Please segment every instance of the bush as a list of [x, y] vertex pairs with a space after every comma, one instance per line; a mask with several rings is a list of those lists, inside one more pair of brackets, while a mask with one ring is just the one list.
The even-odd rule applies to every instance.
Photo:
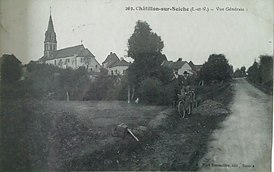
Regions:
[[162, 82], [160, 80], [153, 78], [148, 78], [144, 80], [140, 83], [140, 86], [137, 91], [137, 95], [139, 96], [141, 102], [144, 103], [157, 104], [157, 103], [159, 100], [161, 91], [160, 90], [161, 85], [162, 87]]
[[71, 69], [72, 68], [62, 69], [51, 65], [43, 64], [37, 64], [31, 63], [27, 65], [27, 69], [30, 74], [27, 80], [31, 82], [31, 86], [35, 95], [40, 95], [40, 97], [44, 97], [53, 99], [66, 100], [66, 93], [68, 92], [71, 100], [82, 100], [88, 88], [90, 83], [89, 74], [85, 68], [81, 67], [75, 70]]

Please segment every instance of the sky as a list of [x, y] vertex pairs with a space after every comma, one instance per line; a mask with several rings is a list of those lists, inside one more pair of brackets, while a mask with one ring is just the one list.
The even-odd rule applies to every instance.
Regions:
[[[166, 1], [162, 0], [50, 0], [0, 0], [0, 18], [1, 22], [0, 31], [0, 55], [8, 53], [13, 54], [21, 61], [25, 64], [32, 60], [37, 60], [43, 56], [43, 44], [50, 14], [50, 7], [55, 30], [57, 37], [57, 46], [59, 49], [82, 44], [94, 54], [99, 63], [102, 63], [109, 53], [114, 52], [120, 57], [126, 57], [125, 60], [132, 61], [127, 55], [127, 41], [132, 34], [137, 21], [140, 20], [145, 21], [149, 24], [153, 31], [159, 35], [164, 43], [163, 53], [167, 56], [168, 60], [176, 61], [179, 57], [187, 61], [191, 60], [196, 64], [203, 64], [208, 58], [210, 54], [224, 54], [235, 69], [244, 66], [249, 67], [261, 55], [273, 55], [273, 0], [170, 0]], [[209, 12], [203, 11], [140, 11], [136, 10], [132, 11], [125, 11], [126, 7], [144, 7], [170, 7], [201, 8], [205, 7], [211, 9]], [[241, 8], [245, 11], [216, 11], [217, 7], [223, 8], [230, 7]]]

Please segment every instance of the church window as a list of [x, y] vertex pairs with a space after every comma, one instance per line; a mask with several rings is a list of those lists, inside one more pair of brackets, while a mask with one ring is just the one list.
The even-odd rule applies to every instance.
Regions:
[[97, 64], [96, 67], [95, 65], [96, 69], [98, 68]]

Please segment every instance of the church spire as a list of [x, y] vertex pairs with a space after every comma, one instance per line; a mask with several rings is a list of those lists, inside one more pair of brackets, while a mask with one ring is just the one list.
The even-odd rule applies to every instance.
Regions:
[[44, 56], [48, 57], [49, 58], [52, 51], [55, 51], [57, 49], [57, 45], [56, 34], [54, 30], [54, 29], [51, 13], [51, 7], [50, 9], [50, 15], [48, 25], [47, 31], [45, 32], [44, 49]]
[[56, 42], [54, 43], [58, 42], [56, 40], [56, 32], [55, 34], [52, 18], [51, 14], [49, 20], [48, 24], [48, 26], [47, 30], [45, 34], [45, 42]]

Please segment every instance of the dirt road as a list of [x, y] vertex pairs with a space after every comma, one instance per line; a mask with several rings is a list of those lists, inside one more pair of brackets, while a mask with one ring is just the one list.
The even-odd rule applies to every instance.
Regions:
[[212, 141], [209, 143], [208, 152], [205, 157], [200, 160], [199, 165], [201, 167], [201, 171], [253, 171], [265, 172], [270, 171], [271, 146], [272, 126], [272, 96], [267, 95], [251, 85], [244, 79], [235, 79], [234, 85], [235, 95], [230, 105], [231, 115], [221, 124], [221, 128], [215, 131], [212, 135]]

